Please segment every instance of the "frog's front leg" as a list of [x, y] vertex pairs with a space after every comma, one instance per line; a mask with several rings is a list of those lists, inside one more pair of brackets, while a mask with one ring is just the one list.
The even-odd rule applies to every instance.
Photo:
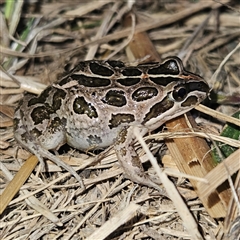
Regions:
[[158, 185], [151, 180], [145, 173], [143, 167], [139, 158], [133, 146], [135, 138], [133, 134], [133, 127], [128, 127], [130, 128], [125, 128], [121, 130], [114, 145], [114, 148], [118, 159], [125, 173], [129, 179], [137, 183], [151, 187], [156, 189], [162, 193], [163, 193], [163, 189]]

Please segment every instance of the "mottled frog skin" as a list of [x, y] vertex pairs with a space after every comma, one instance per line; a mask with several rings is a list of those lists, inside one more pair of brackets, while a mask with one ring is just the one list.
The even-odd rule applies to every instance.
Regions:
[[71, 167], [64, 163], [56, 156], [48, 151], [57, 149], [65, 143], [79, 150], [85, 150], [101, 149], [113, 145], [119, 161], [127, 176], [135, 182], [159, 189], [158, 185], [150, 180], [144, 172], [133, 145], [135, 138], [132, 131], [134, 126], [140, 126], [142, 135], [157, 128], [167, 121], [188, 111], [205, 99], [209, 91], [209, 86], [201, 77], [185, 70], [180, 59], [172, 56], [161, 63], [144, 64], [133, 67], [124, 65], [121, 61], [89, 61], [81, 62], [70, 73], [47, 88], [38, 96], [27, 94], [20, 103], [15, 113], [15, 137], [18, 142], [38, 157], [42, 164], [44, 158], [48, 158], [69, 171], [82, 183], [80, 177]]

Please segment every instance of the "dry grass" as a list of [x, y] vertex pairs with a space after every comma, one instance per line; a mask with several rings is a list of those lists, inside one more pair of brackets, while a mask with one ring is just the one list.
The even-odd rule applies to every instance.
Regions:
[[[0, 58], [2, 67], [0, 76], [1, 92], [1, 128], [0, 149], [1, 158], [0, 167], [1, 195], [14, 175], [21, 173], [20, 168], [31, 155], [19, 146], [13, 138], [13, 118], [14, 110], [25, 91], [38, 94], [48, 85], [55, 81], [60, 74], [76, 65], [79, 61], [89, 59], [114, 59], [129, 62], [125, 52], [126, 47], [130, 42], [135, 32], [147, 31], [148, 35], [163, 58], [167, 56], [177, 55], [181, 57], [188, 70], [198, 73], [207, 80], [215, 92], [227, 96], [219, 100], [220, 104], [206, 103], [216, 111], [211, 119], [207, 114], [198, 117], [198, 122], [202, 129], [188, 134], [207, 139], [209, 144], [217, 140], [239, 148], [240, 141], [218, 136], [224, 125], [222, 117], [218, 119], [218, 112], [224, 115], [227, 122], [230, 115], [239, 109], [240, 95], [239, 53], [240, 25], [239, 18], [240, 4], [236, 1], [222, 0], [222, 6], [210, 0], [193, 3], [189, 1], [150, 1], [138, 1], [134, 7], [136, 15], [144, 19], [144, 23], [134, 24], [129, 28], [123, 27], [122, 20], [129, 10], [130, 2], [116, 1], [72, 1], [40, 1], [36, 3], [11, 6], [15, 11], [8, 15], [13, 17], [7, 21], [2, 13], [6, 12], [1, 4], [0, 20], [2, 25], [0, 30], [1, 52]], [[5, 210], [0, 216], [0, 239], [174, 239], [221, 239], [239, 212], [239, 193], [230, 201], [226, 218], [215, 219], [210, 216], [190, 184], [188, 178], [199, 182], [200, 192], [206, 194], [206, 181], [211, 181], [207, 188], [213, 190], [227, 178], [239, 169], [239, 153], [232, 154], [227, 161], [229, 169], [223, 163], [219, 167], [221, 173], [220, 178], [216, 169], [205, 178], [196, 178], [171, 170], [166, 171], [175, 185], [160, 173], [156, 174], [153, 168], [148, 169], [149, 174], [166, 180], [168, 188], [175, 192], [177, 186], [184, 199], [183, 205], [177, 205], [167, 198], [158, 194], [158, 192], [125, 179], [121, 169], [118, 165], [115, 154], [111, 148], [101, 153], [101, 163], [95, 163], [95, 153], [82, 153], [73, 148], [60, 157], [69, 164], [75, 166], [82, 177], [87, 190], [82, 193], [76, 180], [58, 167], [48, 161], [48, 172], [40, 171], [34, 166], [36, 160], [31, 160], [33, 173], [29, 165], [25, 171], [30, 170], [31, 175], [24, 184], [19, 182], [28, 173], [22, 172], [18, 183], [21, 188], [14, 197], [4, 193], [10, 202]], [[186, 133], [172, 133], [164, 131], [147, 137], [151, 151], [159, 158], [160, 156], [167, 160], [166, 165], [170, 165], [168, 152], [165, 147], [159, 148], [159, 142], [175, 137], [186, 137]], [[151, 152], [147, 156], [138, 143], [139, 153], [143, 162], [148, 162]], [[22, 34], [28, 24], [29, 28], [24, 39]], [[194, 215], [195, 221], [191, 216], [186, 221], [182, 215]], [[130, 60], [132, 65], [144, 59]], [[235, 184], [239, 186], [239, 175]], [[187, 225], [194, 229], [191, 232]], [[11, 187], [18, 189], [16, 185]]]

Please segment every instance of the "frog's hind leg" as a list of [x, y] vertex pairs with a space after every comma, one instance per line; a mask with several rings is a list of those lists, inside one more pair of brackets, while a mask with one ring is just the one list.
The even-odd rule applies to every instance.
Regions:
[[165, 191], [157, 184], [152, 181], [145, 173], [143, 167], [139, 158], [133, 146], [135, 138], [133, 134], [132, 127], [131, 127], [124, 129], [120, 132], [114, 145], [114, 148], [119, 161], [125, 173], [129, 179], [137, 183], [151, 187], [157, 189], [160, 193], [164, 195]]
[[41, 148], [38, 148], [37, 156], [40, 162], [40, 158], [44, 157], [50, 160], [67, 171], [71, 174], [79, 181], [81, 188], [85, 189], [84, 183], [83, 182], [81, 178], [77, 173], [71, 166], [67, 164], [59, 158], [51, 153], [47, 150], [43, 148], [39, 147]]
[[18, 109], [15, 114], [14, 123], [14, 136], [17, 141], [25, 148], [27, 149], [37, 157], [40, 163], [41, 167], [44, 167], [45, 165], [43, 158], [46, 158], [50, 160], [70, 173], [79, 181], [80, 185], [84, 190], [86, 188], [85, 187], [81, 178], [73, 168], [69, 165], [65, 163], [60, 159], [51, 153], [46, 149], [44, 149], [41, 145], [41, 144], [33, 135], [29, 134], [28, 130], [26, 128], [25, 124], [23, 124], [22, 119], [20, 115], [20, 110]]

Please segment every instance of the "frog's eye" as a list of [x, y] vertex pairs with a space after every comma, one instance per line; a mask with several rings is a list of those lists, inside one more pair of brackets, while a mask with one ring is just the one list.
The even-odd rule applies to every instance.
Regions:
[[178, 86], [178, 87], [174, 89], [172, 96], [174, 99], [175, 100], [179, 102], [180, 101], [184, 100], [187, 95], [187, 90], [185, 86]]

